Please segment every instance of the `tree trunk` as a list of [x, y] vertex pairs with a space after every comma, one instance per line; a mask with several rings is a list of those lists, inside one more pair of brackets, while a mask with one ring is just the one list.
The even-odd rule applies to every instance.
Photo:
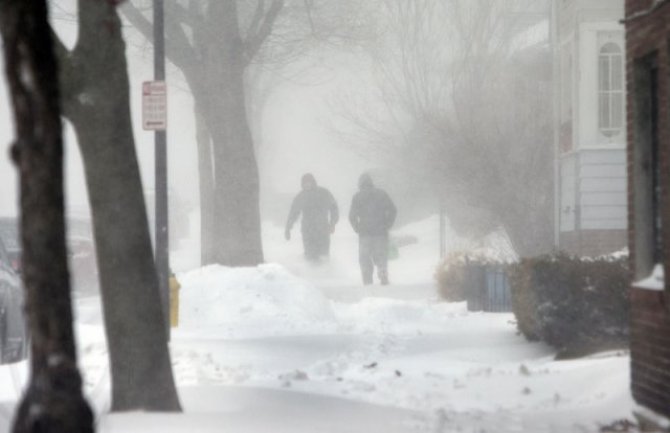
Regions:
[[[213, 179], [214, 187], [201, 193], [210, 193], [209, 197], [200, 202], [204, 218], [202, 236], [208, 238], [203, 247], [202, 255], [208, 260], [202, 264], [216, 263], [228, 266], [255, 266], [263, 262], [259, 197], [259, 177], [253, 142], [247, 116], [244, 77], [246, 64], [243, 43], [240, 33], [236, 1], [211, 1], [206, 8], [206, 16], [202, 25], [194, 30], [194, 48], [201, 63], [198, 68], [188, 67], [182, 68], [211, 138], [212, 160], [204, 160], [206, 166], [199, 167], [206, 172], [213, 163], [211, 176], [201, 172], [201, 180], [204, 176]], [[208, 157], [199, 151], [201, 157]], [[211, 220], [207, 214], [211, 211]]]
[[0, 4], [0, 29], [2, 33], [7, 78], [9, 83], [17, 129], [17, 141], [12, 150], [20, 174], [21, 228], [23, 275], [26, 296], [26, 308], [32, 348], [30, 382], [18, 409], [13, 428], [14, 433], [42, 432], [63, 433], [93, 432], [93, 414], [82, 394], [82, 380], [77, 368], [65, 234], [63, 179], [63, 148], [59, 101], [58, 74], [48, 20], [46, 2], [42, 0], [7, 0]]
[[229, 266], [255, 266], [263, 262], [259, 200], [259, 175], [250, 131], [247, 122], [242, 90], [243, 73], [241, 69], [230, 68], [229, 79], [222, 83], [224, 95], [218, 102], [221, 106], [216, 112], [225, 113], [218, 120], [214, 119], [210, 121], [214, 147], [214, 163], [216, 186], [214, 201], [216, 214], [215, 239], [217, 246], [215, 253], [215, 262]]
[[242, 41], [239, 28], [237, 5], [235, 1], [228, 2], [213, 2], [210, 6], [210, 13], [214, 16], [222, 18], [219, 23], [222, 42], [218, 63], [217, 87], [221, 92], [215, 100], [210, 99], [207, 119], [214, 145], [214, 162], [216, 186], [215, 194], [215, 210], [218, 223], [215, 228], [217, 247], [215, 258], [218, 263], [231, 266], [254, 266], [263, 262], [259, 200], [259, 176], [252, 138], [247, 117], [244, 79], [245, 61]]
[[200, 110], [196, 108], [195, 116], [196, 122], [196, 138], [199, 163], [199, 182], [201, 219], [201, 265], [209, 265], [216, 262], [214, 253], [216, 245], [214, 241], [214, 204], [212, 199], [214, 196], [214, 186], [215, 182], [214, 177], [212, 146], [210, 134], [207, 128], [205, 120]]
[[[167, 52], [181, 69], [193, 93], [196, 105], [201, 111], [212, 140], [214, 188], [209, 191], [212, 195], [201, 201], [203, 217], [207, 219], [205, 206], [212, 205], [212, 233], [208, 233], [206, 226], [210, 221], [202, 220], [203, 237], [209, 237], [204, 243], [202, 255], [206, 260], [203, 264], [212, 263], [233, 266], [254, 266], [263, 262], [259, 200], [259, 178], [253, 143], [246, 111], [244, 72], [249, 60], [246, 56], [238, 22], [237, 1], [189, 2], [189, 13], [194, 17], [203, 16], [191, 24], [192, 33], [189, 38], [177, 19], [170, 28], [168, 38], [168, 49], [171, 41], [175, 46]], [[130, 6], [126, 11], [126, 15], [146, 37], [151, 38], [151, 24], [136, 7]], [[276, 18], [275, 14], [284, 5], [277, 3], [269, 14]], [[170, 24], [170, 13], [166, 16]]]
[[[519, 258], [525, 258], [534, 257], [552, 252], [553, 247], [553, 226], [551, 222], [552, 215], [546, 206], [539, 206], [525, 197], [517, 200], [512, 200], [499, 206], [501, 222]], [[542, 196], [538, 194], [531, 197], [537, 201], [541, 200]]]
[[80, 38], [71, 57], [70, 67], [78, 71], [70, 76], [78, 77], [79, 83], [67, 86], [73, 90], [66, 98], [66, 115], [73, 122], [82, 154], [92, 213], [112, 382], [112, 411], [141, 410], [180, 411], [171, 365], [157, 276], [154, 264], [145, 205], [131, 124], [128, 74], [120, 22], [115, 6], [110, 2], [79, 0]]

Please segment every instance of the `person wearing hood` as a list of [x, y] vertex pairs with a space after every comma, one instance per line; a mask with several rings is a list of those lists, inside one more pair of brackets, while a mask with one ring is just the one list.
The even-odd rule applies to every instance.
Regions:
[[353, 197], [349, 215], [349, 219], [352, 227], [359, 237], [359, 262], [364, 285], [372, 284], [374, 268], [376, 266], [379, 280], [382, 285], [389, 285], [388, 268], [388, 253], [389, 231], [395, 221], [397, 209], [387, 193], [383, 190], [374, 186], [372, 179], [367, 173], [360, 176], [358, 184], [359, 190]]
[[305, 256], [308, 261], [318, 261], [321, 257], [329, 255], [330, 237], [334, 230], [339, 218], [338, 206], [330, 191], [318, 185], [313, 175], [309, 173], [303, 175], [301, 182], [302, 190], [293, 200], [285, 228], [285, 240], [290, 240], [292, 227], [301, 215], [301, 230]]

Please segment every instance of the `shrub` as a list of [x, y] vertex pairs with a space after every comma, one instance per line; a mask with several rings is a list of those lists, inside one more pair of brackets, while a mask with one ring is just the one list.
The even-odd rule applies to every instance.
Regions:
[[467, 281], [467, 275], [466, 268], [469, 260], [466, 254], [462, 253], [450, 253], [438, 266], [435, 275], [438, 287], [438, 292], [441, 298], [447, 301], [456, 302], [466, 301]]
[[567, 356], [612, 347], [619, 347], [627, 342], [629, 301], [628, 294], [628, 271], [626, 258], [610, 258], [580, 259], [560, 254], [522, 260], [519, 264], [511, 266], [510, 273], [514, 312], [516, 316], [519, 330], [530, 340], [540, 339], [559, 350], [559, 356]]
[[510, 282], [512, 297], [512, 308], [517, 320], [517, 326], [520, 332], [530, 341], [536, 341], [540, 339], [539, 327], [537, 315], [538, 302], [532, 279], [532, 270], [535, 262], [531, 260], [522, 260], [519, 264], [511, 265], [508, 271], [508, 275]]
[[[483, 304], [485, 295], [487, 289], [486, 276], [486, 271], [494, 267], [507, 266], [508, 264], [499, 260], [490, 258], [482, 254], [459, 252], [451, 252], [439, 265], [436, 270], [435, 276], [438, 286], [438, 293], [444, 300], [455, 302], [465, 301]], [[482, 309], [480, 304], [478, 309]]]

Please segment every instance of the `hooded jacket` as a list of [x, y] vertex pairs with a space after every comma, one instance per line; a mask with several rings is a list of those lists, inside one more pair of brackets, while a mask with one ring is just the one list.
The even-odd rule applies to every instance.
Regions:
[[397, 214], [397, 210], [393, 202], [385, 191], [375, 187], [369, 175], [365, 174], [359, 178], [359, 191], [354, 195], [349, 214], [349, 220], [355, 232], [362, 236], [382, 236], [387, 235], [395, 220]]
[[331, 229], [338, 221], [339, 217], [338, 206], [332, 194], [325, 188], [318, 186], [314, 178], [311, 174], [305, 174], [302, 181], [303, 189], [294, 199], [291, 207], [285, 229], [289, 231], [297, 220], [302, 214], [301, 227], [302, 234], [323, 234], [328, 235]]

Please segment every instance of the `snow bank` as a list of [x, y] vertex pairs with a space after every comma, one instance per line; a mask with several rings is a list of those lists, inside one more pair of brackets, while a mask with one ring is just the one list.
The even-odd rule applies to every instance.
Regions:
[[651, 274], [647, 277], [633, 283], [633, 287], [643, 289], [655, 291], [662, 291], [665, 289], [664, 274], [664, 270], [663, 265], [657, 263], [652, 270]]
[[177, 275], [182, 287], [180, 293], [180, 325], [175, 331], [176, 335], [231, 339], [246, 338], [259, 338], [292, 335], [310, 335], [330, 333], [360, 333], [377, 334], [396, 333], [401, 335], [440, 332], [454, 319], [467, 313], [464, 304], [449, 304], [427, 299], [401, 300], [388, 297], [366, 297], [357, 303], [338, 302], [327, 299], [322, 291], [304, 279], [292, 274], [282, 266], [275, 264], [266, 264], [251, 268], [232, 268], [214, 265]]
[[415, 335], [419, 333], [442, 332], [453, 317], [460, 316], [467, 314], [466, 308], [464, 303], [455, 304], [439, 303], [428, 300], [409, 301], [387, 298], [368, 297], [357, 303], [352, 304], [340, 303], [333, 304], [338, 320], [341, 324], [343, 331], [348, 332], [406, 335]]
[[177, 275], [182, 287], [180, 293], [180, 325], [175, 331], [176, 335], [231, 339], [246, 338], [259, 338], [292, 335], [309, 335], [339, 333], [354, 333], [415, 335], [419, 333], [442, 332], [454, 318], [467, 314], [464, 304], [448, 304], [425, 299], [409, 301], [382, 297], [367, 297], [356, 303], [337, 302], [327, 299], [321, 290], [305, 280], [292, 274], [282, 266], [275, 264], [265, 264], [252, 268], [232, 268], [214, 265]]
[[278, 264], [265, 264], [252, 268], [230, 268], [217, 265], [208, 266], [197, 270], [179, 274], [178, 278], [182, 286], [180, 294], [180, 332], [205, 331], [210, 336], [229, 338], [247, 338], [256, 336], [308, 334], [326, 331], [333, 328], [335, 321], [333, 311], [328, 300], [311, 284], [292, 275]]

